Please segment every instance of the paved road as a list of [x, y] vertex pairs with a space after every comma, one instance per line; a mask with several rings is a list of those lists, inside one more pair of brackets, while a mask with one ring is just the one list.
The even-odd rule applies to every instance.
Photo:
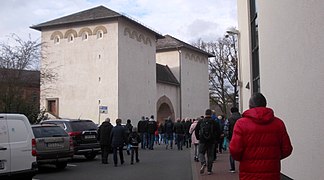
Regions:
[[[229, 170], [229, 153], [230, 152], [226, 151], [221, 154], [218, 154], [217, 156], [217, 160], [214, 162], [213, 167], [212, 173], [211, 175], [207, 175], [207, 173], [201, 174], [199, 173], [201, 165], [200, 164], [202, 163], [198, 162], [192, 162], [193, 175], [193, 179], [196, 180], [237, 180], [239, 179], [239, 175], [237, 171], [237, 173], [230, 173]], [[236, 167], [238, 170], [239, 165], [238, 161], [237, 163], [236, 161]], [[192, 157], [193, 155], [193, 149], [192, 151]]]
[[113, 164], [112, 155], [109, 155], [109, 164], [105, 165], [101, 164], [101, 160], [99, 156], [94, 161], [87, 161], [81, 156], [69, 162], [68, 167], [64, 170], [59, 171], [53, 168], [46, 168], [46, 170], [38, 174], [33, 178], [36, 180], [71, 180], [75, 179], [80, 180], [87, 180], [91, 179], [102, 180], [131, 180], [173, 180], [192, 180], [192, 166], [190, 153], [190, 149], [184, 148], [183, 152], [175, 149], [171, 150], [166, 150], [164, 145], [157, 145], [154, 150], [140, 150], [139, 153], [140, 162], [133, 165], [130, 164], [130, 157], [124, 153], [125, 159], [125, 164], [114, 168]]

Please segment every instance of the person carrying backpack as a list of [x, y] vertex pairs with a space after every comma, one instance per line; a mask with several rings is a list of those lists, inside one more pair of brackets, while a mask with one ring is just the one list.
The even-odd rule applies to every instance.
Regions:
[[[214, 157], [214, 151], [216, 142], [218, 142], [220, 134], [221, 134], [220, 129], [220, 125], [217, 123], [211, 118], [212, 112], [209, 108], [205, 112], [205, 117], [203, 120], [199, 121], [197, 125], [196, 124], [195, 133], [196, 137], [199, 141], [199, 159], [201, 163], [200, 174], [204, 174], [205, 169], [207, 165], [208, 176], [212, 174], [212, 169]], [[206, 161], [205, 154], [207, 153], [207, 164]]]
[[[132, 120], [128, 119], [126, 125], [125, 126], [126, 136], [128, 137], [131, 132], [132, 132], [133, 126], [131, 123], [131, 121]], [[130, 155], [130, 145], [127, 141], [127, 155]]]
[[141, 141], [141, 139], [138, 133], [137, 134], [137, 129], [135, 126], [133, 129], [132, 127], [132, 132], [129, 134], [128, 141], [130, 145], [131, 155], [131, 164], [134, 164], [134, 156], [135, 154], [135, 159], [138, 164], [139, 160], [139, 156], [138, 154], [139, 144]]
[[166, 148], [167, 150], [170, 144], [170, 146], [171, 150], [173, 147], [173, 138], [174, 128], [174, 124], [171, 119], [170, 116], [167, 120], [166, 118], [164, 129], [165, 133], [166, 144]]

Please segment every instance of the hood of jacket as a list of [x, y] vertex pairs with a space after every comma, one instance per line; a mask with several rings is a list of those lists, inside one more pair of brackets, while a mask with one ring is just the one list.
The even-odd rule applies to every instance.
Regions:
[[257, 107], [245, 111], [242, 116], [245, 117], [252, 119], [252, 121], [258, 124], [267, 124], [273, 121], [274, 119], [274, 113], [272, 109], [265, 107]]

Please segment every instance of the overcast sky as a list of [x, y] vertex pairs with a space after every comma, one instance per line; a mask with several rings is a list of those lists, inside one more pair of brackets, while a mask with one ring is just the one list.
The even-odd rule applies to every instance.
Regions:
[[138, 21], [148, 27], [164, 35], [168, 34], [189, 43], [193, 42], [200, 38], [206, 41], [214, 41], [218, 38], [224, 35], [227, 28], [232, 27], [237, 27], [237, 11], [236, 0], [2, 0], [0, 7], [0, 41], [6, 41], [9, 35], [14, 33], [26, 40], [30, 33], [32, 41], [40, 38], [40, 32], [29, 28], [30, 26], [88, 9], [101, 5], [106, 7], [119, 13], [123, 13]]

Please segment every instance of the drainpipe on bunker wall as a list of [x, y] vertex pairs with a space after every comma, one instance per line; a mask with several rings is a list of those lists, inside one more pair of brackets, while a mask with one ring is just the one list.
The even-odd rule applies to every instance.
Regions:
[[180, 85], [179, 98], [180, 106], [179, 113], [180, 117], [179, 117], [181, 121], [182, 119], [182, 83], [181, 79], [182, 69], [182, 58], [181, 49], [177, 48], [177, 49], [179, 53], [179, 77]]

